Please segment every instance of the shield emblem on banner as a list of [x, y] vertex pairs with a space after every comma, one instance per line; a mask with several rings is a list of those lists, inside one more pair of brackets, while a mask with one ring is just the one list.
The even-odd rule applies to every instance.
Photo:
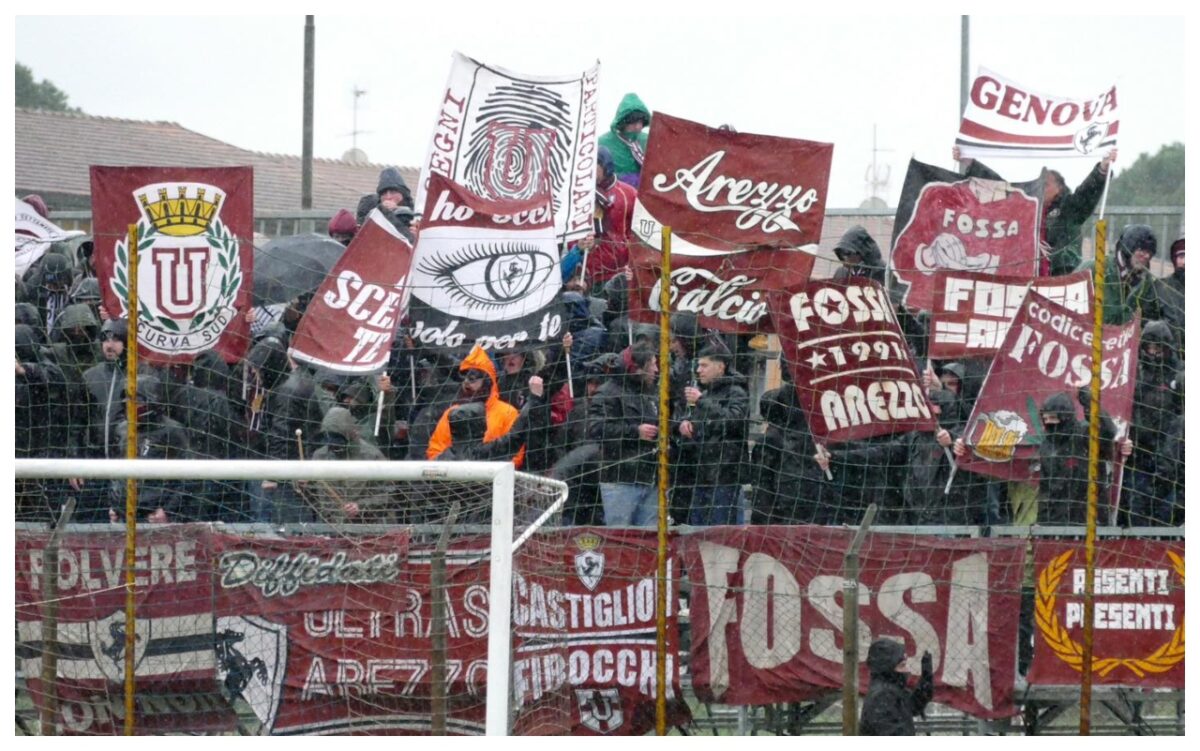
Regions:
[[215, 639], [218, 679], [231, 698], [241, 696], [252, 709], [262, 725], [262, 734], [269, 733], [273, 726], [280, 703], [287, 656], [287, 627], [258, 617], [233, 616], [218, 618]]
[[[125, 612], [116, 611], [108, 617], [88, 624], [88, 640], [91, 645], [95, 661], [100, 671], [108, 680], [117, 682], [124, 681], [126, 640], [125, 621]], [[146, 653], [147, 647], [151, 639], [153, 619], [140, 618], [135, 621], [134, 656], [134, 666], [135, 674]]]
[[585, 550], [575, 556], [575, 570], [584, 586], [594, 591], [602, 579], [605, 558], [603, 554], [595, 550]]
[[594, 732], [608, 734], [623, 726], [623, 713], [617, 688], [605, 689], [575, 689], [580, 713], [580, 723]]

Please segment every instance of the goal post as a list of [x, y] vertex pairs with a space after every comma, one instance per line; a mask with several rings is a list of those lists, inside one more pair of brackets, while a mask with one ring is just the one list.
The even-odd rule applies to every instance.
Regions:
[[[15, 477], [19, 480], [68, 480], [79, 477], [92, 480], [191, 481], [252, 481], [269, 479], [276, 482], [321, 481], [452, 483], [490, 484], [490, 566], [489, 583], [485, 731], [487, 735], [507, 735], [510, 729], [511, 685], [512, 594], [515, 551], [560, 511], [567, 497], [567, 485], [556, 480], [519, 473], [510, 462], [477, 462], [315, 461], [285, 462], [266, 460], [98, 460], [20, 459], [15, 461]], [[517, 513], [515, 501], [519, 481], [526, 487], [523, 495], [537, 498]], [[147, 529], [157, 525], [138, 525]]]

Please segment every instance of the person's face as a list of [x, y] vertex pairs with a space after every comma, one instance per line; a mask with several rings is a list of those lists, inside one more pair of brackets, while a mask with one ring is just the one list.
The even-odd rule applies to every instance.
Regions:
[[675, 355], [682, 357], [687, 355], [682, 342], [677, 338], [673, 337], [670, 339], [669, 346], [670, 352]]
[[506, 374], [513, 375], [519, 373], [525, 362], [525, 355], [521, 353], [508, 353], [503, 358], [503, 367]]
[[1058, 415], [1054, 413], [1042, 413], [1041, 417], [1043, 425], [1048, 427], [1058, 425], [1060, 421]]
[[942, 413], [942, 409], [940, 405], [932, 402], [928, 404], [934, 417], [939, 417]]
[[646, 366], [639, 371], [644, 383], [649, 384], [654, 383], [657, 378], [659, 371], [657, 357], [653, 357], [646, 365]]
[[481, 371], [472, 370], [465, 373], [463, 379], [463, 386], [465, 390], [473, 394], [482, 390], [484, 384], [485, 376]]
[[858, 253], [850, 252], [845, 252], [842, 257], [843, 266], [854, 267], [860, 264], [862, 260], [860, 255]]
[[1150, 359], [1157, 360], [1162, 360], [1164, 353], [1164, 349], [1161, 344], [1155, 343], [1147, 343], [1144, 348], [1146, 354]]
[[1151, 255], [1149, 251], [1144, 249], [1137, 249], [1132, 253], [1131, 260], [1131, 265], [1134, 270], [1144, 270], [1148, 268], [1150, 263]]
[[121, 338], [111, 334], [105, 336], [102, 342], [102, 351], [106, 361], [112, 362], [117, 360], [124, 355], [125, 343]]
[[389, 210], [393, 210], [403, 202], [403, 195], [399, 190], [389, 189], [380, 194], [380, 204]]
[[961, 385], [958, 377], [951, 374], [944, 374], [941, 379], [943, 387], [948, 390], [957, 395], [960, 393], [960, 387]]
[[625, 125], [622, 130], [625, 135], [634, 135], [640, 133], [645, 127], [645, 122], [638, 120]]
[[601, 164], [597, 163], [595, 170], [595, 175], [596, 183], [599, 184], [603, 182], [606, 178], [607, 174], [604, 168]]
[[346, 246], [349, 245], [353, 238], [353, 234], [347, 233], [333, 233], [331, 236], [334, 240]]
[[1173, 259], [1174, 265], [1176, 269], [1185, 269], [1185, 251], [1181, 250], [1177, 251]]
[[721, 361], [705, 357], [698, 359], [697, 370], [700, 383], [704, 385], [709, 385], [721, 377], [725, 375], [725, 365]]
[[1052, 203], [1062, 192], [1063, 187], [1056, 175], [1048, 172], [1043, 191], [1043, 201], [1047, 204]]

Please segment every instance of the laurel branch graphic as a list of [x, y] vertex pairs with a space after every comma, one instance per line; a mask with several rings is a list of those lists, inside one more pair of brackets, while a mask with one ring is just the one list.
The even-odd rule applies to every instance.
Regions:
[[[220, 272], [216, 280], [219, 292], [216, 301], [197, 313], [189, 325], [189, 331], [196, 331], [202, 328], [221, 310], [232, 305], [243, 282], [238, 241], [221, 221], [215, 220], [205, 232], [205, 239], [209, 246], [216, 251]], [[128, 237], [118, 241], [115, 247], [115, 261], [111, 288], [121, 301], [124, 310], [128, 311]], [[180, 326], [174, 319], [152, 313], [139, 294], [138, 309], [139, 320], [152, 328], [175, 333], [183, 333]], [[141, 253], [152, 248], [160, 233], [150, 224], [141, 219], [138, 223], [138, 252], [140, 258]]]
[[[1035, 605], [1035, 622], [1045, 642], [1060, 659], [1077, 671], [1082, 672], [1083, 651], [1082, 646], [1073, 640], [1066, 628], [1062, 626], [1056, 611], [1058, 586], [1075, 551], [1067, 551], [1050, 562], [1043, 570], [1038, 578]], [[1170, 640], [1145, 658], [1106, 658], [1093, 661], [1093, 671], [1103, 678], [1121, 666], [1127, 668], [1139, 678], [1144, 678], [1147, 673], [1162, 673], [1171, 669], [1185, 658], [1185, 620], [1181, 619]], [[1182, 583], [1185, 575], [1183, 558], [1175, 553], [1168, 550], [1168, 556]]]

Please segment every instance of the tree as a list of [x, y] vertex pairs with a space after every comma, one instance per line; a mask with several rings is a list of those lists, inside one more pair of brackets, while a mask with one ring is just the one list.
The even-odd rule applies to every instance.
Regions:
[[17, 62], [16, 70], [15, 103], [17, 107], [67, 112], [82, 112], [78, 107], [69, 107], [67, 95], [49, 80], [36, 81], [30, 68]]
[[1176, 142], [1161, 147], [1156, 155], [1142, 153], [1135, 162], [1113, 179], [1110, 189], [1109, 204], [1121, 206], [1184, 206], [1185, 147], [1183, 143]]

